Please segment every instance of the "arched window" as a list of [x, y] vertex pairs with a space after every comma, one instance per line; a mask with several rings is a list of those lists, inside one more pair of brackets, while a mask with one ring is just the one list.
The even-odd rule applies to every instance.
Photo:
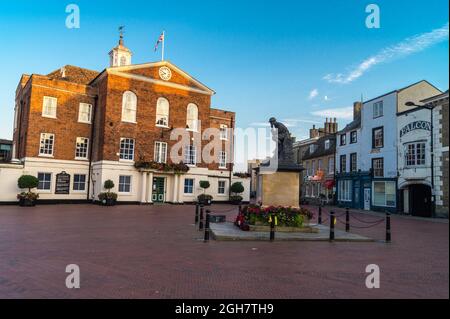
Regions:
[[124, 56], [122, 56], [120, 60], [120, 66], [124, 66], [127, 65], [127, 58]]
[[161, 97], [157, 99], [156, 116], [156, 124], [157, 126], [161, 126], [168, 127], [169, 123], [169, 101], [166, 99]]
[[198, 108], [195, 104], [191, 103], [189, 103], [187, 107], [187, 128], [188, 130], [197, 131], [198, 127]]
[[127, 91], [123, 94], [122, 109], [122, 121], [135, 123], [136, 121], [137, 100], [137, 96], [132, 92], [131, 91]]

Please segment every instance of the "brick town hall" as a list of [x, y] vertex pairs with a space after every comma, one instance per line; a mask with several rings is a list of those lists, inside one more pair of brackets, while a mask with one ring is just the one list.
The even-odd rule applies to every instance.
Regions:
[[[111, 191], [118, 192], [118, 202], [143, 203], [165, 202], [180, 203], [196, 201], [196, 196], [203, 192], [199, 187], [199, 181], [208, 180], [211, 186], [207, 191], [217, 201], [229, 201], [229, 186], [235, 181], [243, 182], [245, 189], [244, 200], [248, 200], [249, 181], [232, 176], [233, 140], [231, 130], [234, 126], [235, 116], [234, 112], [211, 108], [211, 98], [215, 92], [168, 61], [132, 65], [132, 53], [125, 45], [121, 34], [119, 44], [110, 51], [110, 67], [98, 72], [68, 65], [46, 75], [22, 75], [16, 91], [12, 162], [1, 167], [0, 172], [2, 187], [0, 202], [16, 202], [18, 177], [24, 174], [37, 176], [39, 180], [38, 192], [41, 200], [83, 201], [97, 200], [106, 180], [112, 180], [116, 187]], [[188, 141], [182, 148], [181, 161], [189, 166], [189, 171], [183, 175], [154, 164], [173, 164], [170, 155], [171, 148], [179, 141], [169, 138], [174, 128], [181, 128], [190, 134]], [[209, 141], [202, 139], [202, 134], [206, 128], [216, 128], [219, 133], [218, 140], [222, 148], [212, 163], [205, 163], [199, 153]], [[67, 177], [71, 186], [61, 192], [56, 181], [57, 175], [62, 173]], [[143, 167], [138, 167], [138, 161], [153, 164]]]

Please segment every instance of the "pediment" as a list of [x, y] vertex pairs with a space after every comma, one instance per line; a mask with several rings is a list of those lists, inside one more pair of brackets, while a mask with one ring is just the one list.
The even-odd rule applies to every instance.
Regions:
[[[111, 68], [107, 69], [108, 73], [144, 81], [152, 82], [153, 83], [197, 92], [209, 95], [215, 94], [215, 92], [199, 81], [173, 64], [167, 61], [162, 61], [160, 62], [150, 63]], [[164, 71], [167, 67], [170, 71], [170, 77], [167, 76], [167, 72], [161, 76], [161, 67]]]

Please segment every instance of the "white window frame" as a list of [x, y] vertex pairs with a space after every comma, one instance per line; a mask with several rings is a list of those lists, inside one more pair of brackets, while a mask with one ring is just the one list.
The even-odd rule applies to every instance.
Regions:
[[[422, 141], [418, 142], [412, 142], [404, 144], [405, 152], [405, 167], [422, 167], [426, 165], [426, 143]], [[419, 152], [421, 156], [419, 157]]]
[[338, 199], [339, 201], [350, 202], [352, 201], [352, 192], [353, 194], [352, 187], [353, 189], [352, 180], [339, 180], [338, 183], [339, 190], [338, 195]]
[[374, 118], [382, 117], [384, 115], [383, 112], [384, 105], [383, 107], [383, 101], [379, 101], [374, 103], [373, 104], [373, 118]]
[[53, 181], [53, 173], [49, 172], [37, 172], [37, 177], [39, 180], [39, 174], [45, 174], [50, 175], [49, 185], [50, 183], [50, 185], [49, 189], [40, 189], [38, 184], [37, 189], [41, 193], [52, 193]]
[[[154, 152], [154, 161], [158, 163], [166, 163], [167, 161], [167, 143], [165, 142], [155, 141]], [[163, 151], [164, 149], [164, 153]]]
[[[183, 193], [184, 195], [193, 196], [195, 191], [194, 187], [195, 183], [195, 179], [191, 178], [186, 178], [184, 179], [183, 188]], [[191, 181], [192, 181], [192, 186], [187, 186], [186, 183], [188, 180]], [[191, 192], [186, 192], [186, 187], [191, 187]]]
[[[218, 183], [218, 188], [217, 193], [220, 195], [226, 195], [226, 181], [222, 180], [219, 180]], [[221, 183], [223, 183], [223, 187], [221, 187]], [[223, 190], [223, 192], [219, 192], [221, 191], [222, 188]]]
[[[349, 168], [349, 172], [357, 172], [358, 168], [358, 164], [357, 153], [350, 153], [349, 158], [350, 156], [349, 162], [350, 166]], [[353, 165], [353, 163], [354, 164], [354, 168]], [[353, 162], [354, 159], [354, 163]]]
[[[189, 166], [196, 166], [197, 162], [197, 151], [195, 145], [186, 145], [184, 149], [185, 155], [184, 153], [185, 164]], [[193, 159], [193, 163], [192, 164], [191, 159]]]
[[223, 151], [220, 151], [219, 154], [219, 169], [226, 169], [227, 167], [227, 152]]
[[[126, 161], [130, 162], [134, 161], [135, 149], [135, 139], [133, 138], [122, 137], [124, 138], [120, 138], [119, 153], [119, 161]], [[122, 149], [122, 141], [125, 141], [123, 140], [128, 140], [128, 143], [125, 144], [133, 147], [130, 147]], [[131, 158], [122, 158], [122, 156], [126, 157], [127, 154], [126, 153], [127, 150], [131, 150]], [[132, 143], [129, 142], [133, 141], [132, 142]], [[129, 151], [128, 154], [129, 156]]]
[[[157, 101], [156, 110], [156, 116], [155, 125], [158, 127], [168, 128], [169, 126], [170, 102], [167, 99], [163, 97], [159, 97]], [[161, 120], [163, 120], [163, 124], [160, 123]], [[167, 110], [164, 109], [167, 108]]]
[[[40, 157], [54, 157], [55, 138], [55, 134], [51, 133], [41, 133], [40, 135], [39, 154]], [[52, 141], [51, 146], [51, 153], [43, 153], [42, 151], [43, 147], [42, 147], [44, 143], [44, 150], [45, 148], [45, 140], [51, 139], [50, 138], [50, 136]]]
[[326, 139], [324, 144], [325, 150], [328, 150], [330, 147], [330, 140]]
[[[92, 118], [92, 104], [86, 103], [79, 103], [79, 109], [78, 118], [78, 122], [81, 123], [91, 124]], [[88, 117], [88, 119], [86, 120], [82, 118], [82, 115], [87, 113]], [[86, 112], [87, 111], [82, 112], [83, 108], [87, 108], [88, 111]]]
[[[78, 160], [87, 160], [89, 155], [89, 138], [83, 137], [77, 137], [76, 140], [75, 155], [75, 159]], [[86, 155], [85, 157], [81, 156], [77, 156], [77, 153], [82, 153], [80, 152], [79, 151], [79, 139], [83, 139], [85, 140], [86, 148], [85, 153], [86, 151]]]
[[[132, 176], [130, 175], [119, 175], [118, 189], [118, 193], [123, 194], [131, 194], [132, 192]], [[120, 177], [129, 177], [129, 191], [121, 191], [120, 189], [121, 185], [128, 185], [125, 183], [121, 183], [120, 179], [122, 178]]]
[[[187, 106], [186, 124], [186, 129], [189, 131], [197, 132], [199, 128], [198, 121], [199, 123], [198, 116], [198, 107], [197, 105], [193, 103], [189, 103]], [[190, 116], [194, 114], [190, 114], [190, 109], [195, 110], [194, 112], [195, 116]], [[193, 126], [193, 128], [190, 127]]]
[[[86, 193], [87, 186], [86, 188], [87, 182], [87, 174], [75, 174], [73, 175], [73, 179], [72, 188], [73, 192], [82, 193]], [[78, 181], [78, 182], [75, 181], [75, 177], [78, 176], [83, 176], [85, 177], [84, 184], [84, 188], [83, 190], [75, 189], [75, 184], [80, 185], [82, 185], [83, 184]]]
[[221, 124], [220, 127], [220, 140], [228, 140], [228, 126], [224, 124]]
[[[373, 181], [372, 184], [372, 204], [373, 206], [384, 207], [396, 207], [397, 200], [396, 195], [396, 185], [394, 181], [386, 181], [380, 180], [382, 181]], [[384, 205], [380, 205], [377, 203], [375, 203], [375, 184], [384, 184]], [[387, 196], [386, 194], [387, 184], [390, 184], [392, 189], [392, 185], [393, 186], [394, 194], [394, 204], [392, 205], [388, 205], [387, 202]]]
[[[123, 122], [132, 123], [134, 124], [138, 122], [136, 122], [137, 112], [137, 96], [134, 92], [130, 91], [125, 91], [122, 96], [122, 114], [121, 121]], [[129, 112], [130, 117], [128, 118], [126, 114]], [[130, 101], [127, 100], [128, 97], [130, 97]]]
[[[57, 119], [57, 98], [48, 96], [44, 96], [43, 98], [42, 113], [42, 117]], [[54, 110], [54, 114], [50, 114], [48, 107], [47, 101], [51, 101], [51, 110]]]
[[329, 157], [328, 162], [328, 173], [330, 174], [334, 174], [334, 159], [335, 161], [334, 157]]

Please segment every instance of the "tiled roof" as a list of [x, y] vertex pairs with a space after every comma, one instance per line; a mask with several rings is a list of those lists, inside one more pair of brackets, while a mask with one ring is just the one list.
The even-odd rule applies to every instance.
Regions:
[[86, 85], [90, 83], [99, 73], [99, 72], [70, 65], [64, 66], [65, 70], [65, 77], [62, 76], [61, 68], [56, 70], [52, 72], [47, 75], [50, 79], [60, 80]]
[[362, 118], [358, 117], [350, 123], [346, 125], [343, 129], [338, 132], [338, 134], [341, 134], [350, 131], [360, 128], [361, 124], [361, 119]]
[[[332, 134], [333, 135], [327, 135], [320, 138], [313, 144], [316, 145], [314, 152], [310, 153], [310, 148], [308, 148], [302, 158], [303, 160], [315, 158], [333, 154], [335, 153], [336, 145], [336, 135]], [[325, 149], [325, 143], [326, 139], [330, 141], [330, 145], [328, 149]]]

